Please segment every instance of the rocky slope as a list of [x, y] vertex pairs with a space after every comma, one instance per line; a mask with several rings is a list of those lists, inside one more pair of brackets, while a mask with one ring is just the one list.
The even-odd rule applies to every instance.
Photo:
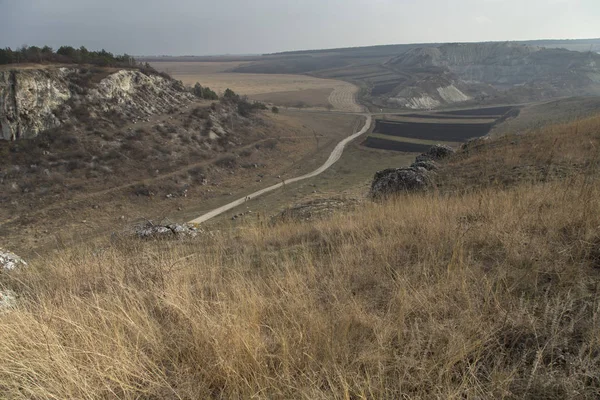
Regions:
[[137, 70], [117, 70], [94, 68], [40, 68], [36, 69], [12, 69], [0, 70], [0, 113], [1, 139], [12, 140], [35, 137], [42, 131], [57, 127], [71, 120], [78, 107], [83, 107], [93, 117], [109, 112], [116, 112], [130, 120], [141, 119], [157, 113], [165, 112], [174, 107], [188, 104], [193, 97], [177, 82], [158, 75], [149, 75]]
[[600, 93], [600, 55], [590, 52], [586, 53], [569, 51], [562, 49], [549, 49], [513, 43], [477, 43], [473, 44], [448, 44], [437, 47], [420, 48], [412, 49], [386, 63], [386, 67], [412, 77], [393, 91], [388, 97], [388, 103], [414, 109], [428, 109], [472, 100], [527, 101], [562, 96]]

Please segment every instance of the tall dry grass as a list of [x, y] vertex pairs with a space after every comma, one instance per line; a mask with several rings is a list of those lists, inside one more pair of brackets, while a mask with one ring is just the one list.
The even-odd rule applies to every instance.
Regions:
[[252, 398], [358, 399], [362, 398], [467, 399], [496, 398], [599, 398], [600, 386], [600, 190], [595, 169], [587, 172], [556, 180], [519, 184], [509, 188], [493, 186], [449, 196], [436, 193], [405, 195], [384, 204], [366, 204], [358, 210], [313, 223], [287, 223], [274, 226], [250, 225], [184, 242], [140, 242], [124, 239], [97, 250], [85, 247], [65, 248], [17, 273], [0, 275], [0, 283], [20, 293], [19, 308], [0, 314], [0, 398], [155, 399]]

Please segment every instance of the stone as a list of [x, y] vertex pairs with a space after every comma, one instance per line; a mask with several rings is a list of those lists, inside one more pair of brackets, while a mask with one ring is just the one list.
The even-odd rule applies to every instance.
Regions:
[[413, 191], [420, 191], [426, 189], [429, 185], [431, 181], [430, 172], [424, 168], [406, 167], [408, 168], [387, 169], [376, 173], [371, 186], [370, 195], [373, 198], [384, 198], [399, 193]]
[[11, 252], [0, 248], [0, 269], [8, 271], [27, 266], [27, 264], [22, 258]]
[[155, 224], [151, 221], [147, 221], [146, 223], [139, 225], [134, 228], [134, 235], [141, 239], [159, 239], [163, 238], [166, 239], [173, 238], [196, 237], [198, 233], [198, 229], [192, 226], [185, 224]]
[[424, 160], [420, 161], [415, 161], [411, 166], [411, 167], [416, 168], [422, 168], [426, 170], [427, 171], [434, 171], [438, 168], [436, 163], [432, 160]]
[[440, 160], [446, 158], [455, 153], [455, 150], [449, 146], [445, 145], [436, 144], [429, 149], [427, 153], [423, 154], [430, 157], [430, 159], [435, 161]]
[[415, 161], [410, 167], [404, 168], [388, 169], [377, 172], [371, 185], [370, 196], [375, 199], [382, 198], [395, 194], [403, 192], [416, 191], [420, 191], [425, 189], [431, 185], [432, 179], [438, 166], [435, 161], [447, 158], [455, 152], [452, 148], [446, 145], [437, 144], [433, 146], [426, 152], [416, 157]]
[[332, 197], [333, 198], [327, 198], [315, 199], [297, 204], [291, 207], [285, 209], [271, 218], [271, 222], [275, 223], [283, 221], [306, 221], [326, 218], [341, 210], [346, 210], [346, 211], [354, 209], [358, 203], [357, 199]]

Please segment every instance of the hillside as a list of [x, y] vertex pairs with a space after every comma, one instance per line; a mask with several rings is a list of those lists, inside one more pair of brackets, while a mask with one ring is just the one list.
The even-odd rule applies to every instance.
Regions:
[[173, 241], [141, 241], [119, 236], [103, 244], [65, 249], [30, 262], [29, 267], [0, 275], [0, 286], [14, 292], [17, 306], [0, 314], [0, 394], [8, 398], [333, 398], [530, 398], [549, 399], [597, 397], [600, 390], [598, 359], [600, 207], [599, 179], [600, 115], [570, 123], [471, 142], [440, 166], [432, 187], [423, 193], [402, 193], [387, 202], [366, 202], [353, 210], [310, 222], [248, 222], [237, 229], [206, 232], [196, 239]]
[[[411, 50], [389, 61], [386, 65], [400, 72], [412, 74], [419, 77], [394, 88], [387, 94], [389, 102], [396, 102], [409, 108], [423, 108], [419, 103], [435, 108], [447, 104], [463, 102], [478, 97], [479, 101], [498, 100], [521, 102], [563, 96], [600, 93], [600, 55], [593, 53], [582, 53], [559, 49], [548, 49], [511, 43], [484, 44], [449, 44], [434, 48], [420, 48]], [[443, 80], [436, 87], [428, 83], [433, 79]], [[406, 95], [407, 90], [411, 91], [410, 95]], [[482, 89], [482, 85], [489, 86]]]
[[164, 113], [190, 104], [192, 96], [181, 84], [167, 77], [142, 72], [138, 70], [94, 67], [76, 67], [28, 66], [24, 68], [4, 67], [0, 69], [0, 123], [3, 140], [32, 139], [41, 132], [73, 122], [86, 123], [88, 118], [109, 120], [109, 114], [114, 114], [115, 119], [142, 120], [152, 115]]
[[311, 171], [323, 162], [335, 145], [353, 129], [359, 118], [355, 115], [274, 113], [234, 93], [217, 100], [207, 100], [193, 95], [194, 90], [168, 77], [135, 69], [103, 68], [95, 66], [12, 65], [0, 68], [6, 86], [0, 86], [0, 120], [7, 138], [15, 140], [0, 140], [0, 238], [4, 246], [25, 255], [48, 251], [59, 243], [85, 240], [127, 228], [143, 219], [185, 219], [197, 216], [206, 208], [222, 204], [232, 195], [279, 182], [281, 177]]
[[232, 66], [234, 72], [269, 73], [304, 73], [323, 78], [345, 80], [362, 87], [361, 99], [374, 111], [382, 109], [430, 109], [483, 104], [501, 104], [529, 102], [578, 95], [597, 95], [600, 91], [598, 40], [580, 41], [546, 41], [395, 45], [282, 53], [262, 56], [262, 59], [250, 58], [246, 64]]

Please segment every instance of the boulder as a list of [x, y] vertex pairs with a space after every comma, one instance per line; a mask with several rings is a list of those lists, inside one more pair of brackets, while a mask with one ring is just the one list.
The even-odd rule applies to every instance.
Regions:
[[155, 224], [151, 221], [146, 222], [146, 223], [136, 226], [134, 230], [134, 235], [141, 239], [158, 239], [163, 238], [167, 239], [172, 238], [195, 237], [198, 233], [198, 229], [186, 224], [168, 224], [164, 225], [160, 224]]
[[341, 210], [350, 210], [354, 208], [358, 202], [356, 199], [346, 198], [322, 198], [304, 202], [285, 209], [271, 218], [271, 222], [275, 223], [285, 221], [306, 221], [326, 218]]
[[370, 194], [372, 198], [384, 198], [388, 196], [402, 192], [413, 191], [418, 191], [426, 189], [431, 182], [430, 172], [423, 167], [407, 167], [409, 168], [388, 169], [377, 172], [372, 183]]
[[413, 168], [422, 168], [428, 171], [434, 171], [438, 168], [436, 163], [432, 160], [428, 159], [429, 160], [416, 161], [410, 166]]
[[445, 145], [436, 144], [430, 148], [426, 153], [422, 154], [429, 157], [430, 159], [435, 161], [443, 159], [455, 153], [455, 150], [449, 146]]
[[455, 152], [452, 148], [446, 145], [437, 144], [431, 147], [427, 152], [417, 156], [415, 161], [410, 167], [393, 169], [387, 169], [376, 173], [371, 186], [370, 196], [373, 198], [381, 198], [401, 192], [414, 191], [418, 191], [426, 189], [432, 182], [431, 178], [435, 173], [438, 167], [435, 161], [446, 158]]
[[0, 248], [0, 270], [5, 270], [9, 271], [18, 268], [27, 266], [27, 263], [21, 258], [15, 254], [6, 250]]

